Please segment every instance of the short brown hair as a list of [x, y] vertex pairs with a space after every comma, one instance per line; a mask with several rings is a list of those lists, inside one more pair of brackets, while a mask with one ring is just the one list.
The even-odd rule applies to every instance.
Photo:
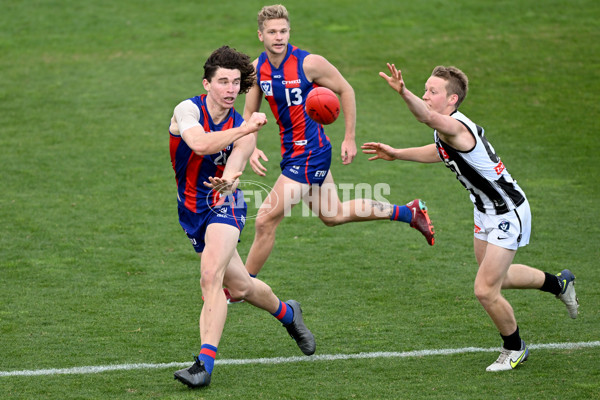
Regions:
[[211, 54], [204, 65], [204, 76], [203, 78], [210, 82], [219, 67], [220, 68], [235, 70], [235, 69], [239, 70], [241, 74], [240, 93], [247, 93], [254, 83], [256, 76], [255, 70], [249, 56], [227, 46], [222, 46]]
[[455, 106], [457, 109], [467, 95], [468, 89], [468, 77], [461, 70], [453, 66], [446, 67], [444, 66], [436, 66], [430, 75], [446, 80], [446, 90], [448, 94], [455, 94], [459, 97]]
[[265, 6], [259, 11], [258, 16], [258, 27], [259, 31], [262, 31], [264, 27], [264, 23], [266, 20], [279, 19], [284, 19], [289, 22], [289, 16], [286, 7], [280, 4], [275, 4], [277, 5]]

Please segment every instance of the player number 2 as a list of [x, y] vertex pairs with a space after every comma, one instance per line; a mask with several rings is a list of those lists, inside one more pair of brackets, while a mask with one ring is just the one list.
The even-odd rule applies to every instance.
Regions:
[[220, 151], [218, 156], [213, 160], [213, 163], [216, 165], [226, 165], [228, 156], [226, 152], [224, 151]]

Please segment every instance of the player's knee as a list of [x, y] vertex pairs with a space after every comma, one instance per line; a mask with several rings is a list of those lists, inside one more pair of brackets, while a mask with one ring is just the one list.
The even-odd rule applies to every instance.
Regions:
[[221, 287], [222, 283], [220, 278], [217, 274], [215, 270], [209, 270], [205, 271], [202, 271], [200, 280], [200, 284], [203, 289], [208, 289], [217, 286]]
[[257, 218], [255, 221], [255, 233], [258, 235], [266, 235], [273, 234], [275, 229], [276, 229], [277, 225], [274, 221], [267, 218]]
[[338, 215], [331, 216], [325, 215], [320, 215], [321, 220], [326, 226], [331, 227], [339, 225], [343, 223], [344, 223], [344, 219]]
[[493, 303], [498, 294], [491, 288], [487, 286], [483, 285], [477, 285], [477, 283], [474, 287], [474, 293], [479, 302], [484, 305]]
[[227, 287], [232, 298], [237, 299], [244, 299], [250, 294], [252, 290], [252, 286], [251, 281], [246, 282], [244, 281], [239, 281], [232, 285]]

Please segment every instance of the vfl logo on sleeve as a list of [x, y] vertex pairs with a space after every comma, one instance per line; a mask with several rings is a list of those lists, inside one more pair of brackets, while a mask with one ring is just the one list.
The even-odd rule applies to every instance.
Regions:
[[273, 96], [272, 83], [272, 81], [268, 80], [270, 81], [262, 81], [260, 82], [260, 86], [265, 96]]

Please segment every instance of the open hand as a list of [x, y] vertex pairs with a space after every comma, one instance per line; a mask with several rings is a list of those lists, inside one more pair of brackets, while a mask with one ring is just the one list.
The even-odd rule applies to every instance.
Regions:
[[396, 69], [395, 64], [386, 63], [391, 74], [391, 76], [389, 76], [383, 72], [379, 72], [379, 75], [386, 80], [390, 87], [391, 87], [395, 90], [401, 95], [403, 91], [405, 86], [402, 75], [400, 70]]
[[204, 186], [211, 188], [216, 191], [222, 196], [226, 196], [233, 193], [237, 188], [239, 184], [239, 178], [242, 174], [242, 172], [238, 172], [233, 175], [229, 177], [209, 177], [209, 182], [203, 182]]
[[364, 154], [372, 154], [374, 155], [367, 160], [371, 161], [381, 159], [388, 161], [392, 161], [396, 159], [394, 152], [394, 148], [386, 144], [381, 143], [377, 142], [370, 142], [362, 144], [361, 148]]
[[252, 154], [249, 159], [250, 164], [253, 170], [257, 175], [261, 176], [265, 176], [267, 169], [261, 164], [260, 159], [264, 160], [264, 161], [268, 162], [268, 159], [264, 153], [264, 152], [257, 148], [255, 148]]

